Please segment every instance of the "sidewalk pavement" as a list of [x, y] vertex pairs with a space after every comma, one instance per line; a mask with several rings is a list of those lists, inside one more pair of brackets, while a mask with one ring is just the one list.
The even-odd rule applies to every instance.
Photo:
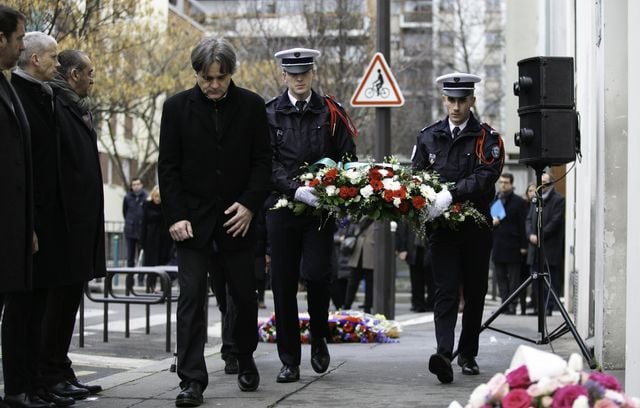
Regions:
[[[520, 344], [532, 344], [502, 333], [487, 329], [481, 333], [478, 361], [482, 373], [477, 376], [463, 376], [454, 361], [454, 382], [443, 386], [427, 369], [428, 356], [435, 352], [435, 338], [432, 313], [409, 313], [407, 304], [399, 304], [395, 320], [403, 322], [403, 329], [398, 343], [376, 344], [330, 344], [331, 363], [328, 372], [319, 375], [310, 368], [310, 345], [303, 345], [300, 382], [284, 384], [276, 383], [275, 378], [281, 366], [275, 344], [260, 343], [254, 356], [261, 376], [261, 384], [256, 392], [240, 392], [235, 375], [225, 375], [218, 345], [205, 350], [206, 361], [209, 372], [209, 384], [204, 394], [204, 407], [447, 407], [454, 399], [464, 405], [474, 388], [510, 366], [511, 357]], [[174, 407], [174, 400], [179, 391], [177, 374], [168, 371], [173, 359], [168, 359], [97, 380], [105, 388], [101, 394], [76, 403], [76, 407], [118, 407], [155, 408]], [[492, 326], [533, 339], [537, 339], [537, 320], [536, 316], [502, 315], [493, 322]], [[573, 353], [581, 353], [571, 334], [567, 334], [550, 345], [533, 346], [546, 351], [553, 351], [566, 359]], [[557, 313], [547, 319], [549, 331], [558, 326], [563, 320]], [[489, 301], [485, 310], [485, 321], [499, 304]], [[611, 372], [623, 381], [624, 371]]]

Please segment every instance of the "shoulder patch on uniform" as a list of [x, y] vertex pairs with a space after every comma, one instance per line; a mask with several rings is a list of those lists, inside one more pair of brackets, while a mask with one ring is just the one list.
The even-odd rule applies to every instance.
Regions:
[[344, 110], [344, 109], [343, 105], [332, 96], [333, 95], [324, 95], [324, 99], [325, 98], [329, 100], [339, 107]]
[[442, 119], [440, 119], [427, 126], [423, 128], [422, 128], [420, 132], [423, 132], [428, 129], [442, 122]]
[[499, 135], [499, 132], [493, 128], [488, 124], [485, 122], [484, 122], [480, 124], [486, 130], [490, 132], [490, 134], [495, 135]]

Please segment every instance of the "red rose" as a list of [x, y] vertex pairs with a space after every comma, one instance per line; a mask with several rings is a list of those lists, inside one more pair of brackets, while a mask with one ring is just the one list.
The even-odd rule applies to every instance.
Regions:
[[531, 383], [528, 373], [528, 370], [525, 365], [523, 365], [510, 372], [505, 376], [508, 384], [511, 389], [518, 388], [527, 388]]
[[553, 395], [553, 399], [552, 408], [571, 408], [574, 402], [579, 396], [583, 395], [588, 397], [588, 393], [585, 387], [581, 385], [567, 385], [555, 391]]
[[506, 395], [502, 398], [501, 403], [503, 408], [529, 408], [532, 401], [532, 397], [528, 394], [526, 390], [520, 388], [512, 390]]
[[312, 179], [309, 183], [309, 186], [312, 187], [313, 187], [317, 186], [320, 182], [320, 180], [316, 178]]
[[331, 168], [325, 173], [325, 177], [329, 177], [334, 179], [336, 178], [338, 174], [338, 170], [335, 168]]
[[413, 197], [412, 198], [412, 204], [414, 208], [419, 209], [423, 209], [426, 204], [426, 200], [421, 196], [415, 196]]
[[339, 189], [339, 196], [344, 199], [350, 198], [349, 187], [345, 186], [341, 186]]
[[393, 191], [389, 190], [385, 190], [383, 194], [383, 197], [385, 201], [389, 202], [393, 201]]
[[380, 180], [383, 178], [381, 174], [379, 173], [377, 168], [373, 168], [369, 170], [369, 178], [372, 180]]
[[451, 212], [456, 213], [460, 213], [461, 211], [461, 204], [459, 203], [457, 203], [453, 205], [451, 209]]
[[611, 375], [599, 372], [594, 372], [590, 374], [589, 379], [599, 384], [608, 389], [620, 392], [623, 390], [617, 379]]
[[374, 179], [370, 181], [370, 184], [375, 192], [377, 192], [383, 189], [384, 187], [383, 183], [381, 181]]
[[358, 189], [355, 187], [349, 187], [349, 196], [352, 197], [356, 197], [358, 194]]
[[405, 214], [409, 212], [410, 206], [408, 200], [404, 200], [400, 203], [399, 207], [399, 211], [401, 214]]

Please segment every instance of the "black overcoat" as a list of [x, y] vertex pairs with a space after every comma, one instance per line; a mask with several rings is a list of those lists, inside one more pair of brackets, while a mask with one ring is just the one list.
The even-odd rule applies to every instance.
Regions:
[[161, 204], [157, 204], [151, 200], [146, 200], [143, 204], [143, 211], [139, 237], [142, 248], [144, 252], [143, 262], [144, 266], [150, 266], [165, 265], [169, 264], [173, 242], [163, 219]]
[[215, 102], [207, 98], [197, 86], [168, 98], [164, 104], [161, 125], [158, 169], [160, 189], [162, 193], [162, 207], [167, 227], [185, 219], [191, 222], [194, 238], [175, 243], [179, 246], [196, 249], [205, 246], [214, 235], [219, 248], [223, 250], [248, 248], [255, 245], [254, 221], [247, 236], [233, 238], [224, 232], [222, 224], [231, 217], [223, 212], [235, 202], [242, 204], [256, 215], [264, 202], [270, 188], [269, 182], [271, 174], [271, 152], [264, 100], [258, 95], [248, 90], [238, 87], [231, 81], [227, 94], [222, 100]]
[[67, 236], [60, 191], [59, 142], [59, 135], [56, 131], [56, 122], [52, 102], [52, 96], [44, 91], [41, 84], [26, 79], [14, 72], [11, 81], [21, 101], [31, 129], [31, 140], [33, 164], [34, 204], [34, 228], [38, 238], [38, 252], [33, 255], [33, 287], [53, 287], [65, 281], [65, 276], [68, 272], [67, 258], [65, 251]]
[[[562, 264], [564, 255], [564, 234], [565, 212], [565, 199], [554, 189], [544, 198], [543, 217], [542, 225], [544, 238], [544, 255], [546, 263], [553, 266], [559, 266]], [[531, 204], [526, 221], [527, 236], [538, 233], [536, 229], [538, 216], [535, 203]], [[533, 265], [536, 261], [537, 247], [530, 244], [527, 260], [528, 265]]]
[[56, 117], [60, 134], [61, 168], [61, 192], [68, 234], [66, 253], [70, 261], [69, 273], [61, 284], [68, 284], [86, 281], [106, 275], [106, 269], [104, 239], [104, 207], [102, 178], [97, 145], [97, 135], [92, 125], [86, 123], [76, 105], [63, 92], [58, 92], [56, 98]]
[[504, 206], [506, 215], [493, 230], [493, 247], [492, 258], [494, 262], [503, 263], [514, 263], [521, 264], [523, 257], [521, 249], [528, 249], [528, 240], [525, 228], [525, 222], [528, 212], [528, 203], [521, 197], [514, 193], [510, 193], [505, 199]]
[[31, 288], [32, 239], [33, 229], [33, 194], [31, 162], [30, 129], [25, 114], [18, 97], [2, 72], [0, 72], [0, 86], [6, 88], [9, 98], [5, 98], [4, 92], [0, 92], [0, 190], [2, 194], [0, 201], [0, 223], [3, 227], [3, 234], [0, 234], [0, 292], [10, 292], [27, 290]]

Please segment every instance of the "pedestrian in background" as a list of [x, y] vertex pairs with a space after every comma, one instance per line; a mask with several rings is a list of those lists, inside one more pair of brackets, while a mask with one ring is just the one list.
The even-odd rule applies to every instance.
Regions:
[[[333, 247], [334, 221], [332, 217], [320, 226], [318, 217], [308, 214], [297, 216], [288, 207], [269, 211], [267, 215], [267, 229], [271, 250], [272, 291], [274, 296], [278, 352], [282, 367], [277, 377], [277, 382], [293, 382], [299, 380], [299, 367], [301, 359], [301, 344], [297, 301], [298, 281], [301, 277], [306, 284], [311, 337], [311, 365], [315, 372], [322, 373], [326, 371], [331, 360], [326, 342], [329, 332], [327, 319], [330, 299], [331, 271], [329, 264]], [[269, 198], [268, 207], [271, 208], [283, 193], [314, 208], [318, 201], [311, 187], [301, 186], [294, 179], [302, 171], [301, 167], [327, 157], [335, 161], [356, 160], [354, 142], [352, 136], [356, 131], [341, 106], [331, 99], [320, 96], [311, 88], [315, 76], [314, 61], [321, 53], [315, 49], [295, 48], [276, 53], [275, 57], [281, 60], [282, 78], [287, 88], [282, 94], [267, 103], [267, 107], [273, 152], [273, 166], [272, 181], [275, 191]]]
[[[429, 311], [433, 311], [435, 294], [435, 291], [430, 253], [426, 236], [420, 237], [406, 221], [399, 222], [396, 232], [396, 249], [399, 259], [406, 262], [409, 267], [411, 290], [411, 311], [420, 313]], [[425, 297], [425, 287], [426, 289], [426, 300]]]
[[[509, 173], [503, 173], [498, 180], [499, 191], [492, 207], [500, 210], [492, 211], [493, 229], [493, 243], [492, 258], [501, 299], [503, 303], [522, 284], [521, 275], [522, 258], [527, 252], [528, 242], [525, 227], [525, 222], [528, 212], [527, 202], [521, 197], [515, 193], [513, 183], [513, 175]], [[505, 314], [515, 314], [517, 302], [515, 298], [507, 307]], [[526, 309], [522, 309], [521, 313], [526, 315]]]
[[428, 236], [431, 253], [436, 294], [434, 310], [437, 350], [429, 359], [429, 370], [443, 383], [453, 382], [452, 359], [455, 331], [461, 287], [464, 299], [462, 326], [458, 347], [458, 363], [465, 375], [478, 375], [480, 371], [476, 360], [485, 296], [487, 292], [489, 261], [492, 243], [489, 208], [495, 194], [495, 184], [501, 172], [504, 159], [504, 148], [499, 134], [486, 124], [478, 122], [471, 110], [475, 102], [474, 89], [475, 83], [481, 80], [479, 76], [463, 73], [452, 73], [437, 78], [437, 83], [442, 86], [442, 101], [448, 113], [447, 117], [423, 129], [418, 136], [412, 159], [414, 168], [435, 171], [440, 175], [441, 181], [454, 183], [451, 188], [439, 192], [430, 211], [430, 218], [438, 217], [453, 203], [471, 202], [477, 210], [486, 216], [487, 225], [479, 225], [469, 217], [455, 230], [447, 228], [431, 228]]
[[365, 313], [371, 313], [373, 302], [373, 278], [376, 248], [375, 245], [375, 237], [373, 224], [373, 220], [369, 218], [365, 218], [353, 223], [349, 226], [350, 232], [346, 235], [356, 237], [355, 247], [348, 259], [347, 266], [351, 269], [346, 292], [345, 305], [345, 309], [351, 309], [360, 285], [360, 281], [364, 280], [365, 284], [365, 292], [364, 301], [362, 307]]
[[[143, 203], [143, 214], [140, 232], [140, 242], [143, 253], [143, 266], [169, 265], [171, 259], [172, 248], [173, 242], [165, 225], [162, 210], [162, 203], [159, 186], [155, 185], [149, 194], [149, 198]], [[146, 289], [146, 293], [153, 293], [155, 289], [157, 277], [154, 273], [147, 276]]]
[[[143, 187], [143, 183], [140, 178], [131, 179], [130, 188], [123, 200], [123, 217], [125, 222], [124, 231], [124, 235], [126, 240], [127, 254], [127, 267], [133, 267], [136, 265], [141, 244], [140, 234], [143, 217], [143, 208], [144, 204], [147, 199], [147, 194]], [[138, 285], [143, 286], [144, 274], [138, 274]], [[128, 284], [132, 285], [133, 281], [131, 275], [127, 275]]]
[[236, 313], [232, 334], [238, 366], [237, 384], [242, 391], [253, 391], [258, 388], [260, 377], [252, 355], [257, 346], [256, 322], [257, 317], [256, 281], [254, 271], [255, 230], [254, 215], [260, 210], [268, 193], [272, 154], [269, 144], [269, 135], [264, 100], [258, 95], [235, 84], [232, 77], [236, 71], [236, 51], [228, 41], [208, 36], [199, 41], [190, 55], [196, 83], [194, 87], [170, 97], [164, 103], [161, 125], [158, 169], [164, 216], [171, 236], [177, 245], [180, 294], [177, 313], [177, 369], [181, 390], [175, 399], [176, 406], [197, 406], [203, 403], [203, 390], [208, 386], [208, 374], [203, 353], [207, 334], [205, 307], [208, 288], [207, 275], [211, 274], [220, 287], [228, 287]]

